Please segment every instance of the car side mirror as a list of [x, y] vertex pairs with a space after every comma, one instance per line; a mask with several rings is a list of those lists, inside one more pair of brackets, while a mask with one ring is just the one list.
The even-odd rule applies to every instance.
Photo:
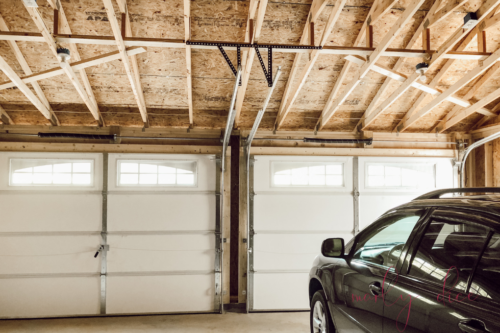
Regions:
[[321, 253], [326, 257], [336, 258], [340, 258], [344, 257], [344, 242], [343, 238], [330, 238], [323, 241], [321, 249]]

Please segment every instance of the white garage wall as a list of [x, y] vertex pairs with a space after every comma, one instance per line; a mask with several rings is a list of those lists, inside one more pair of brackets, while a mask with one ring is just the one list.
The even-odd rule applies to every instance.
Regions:
[[[216, 179], [215, 157], [210, 155], [109, 154], [108, 231], [108, 242], [110, 249], [107, 255], [107, 266], [108, 270], [106, 304], [108, 314], [137, 313], [186, 312], [197, 312], [214, 311], [215, 283], [214, 279], [216, 203], [215, 199]], [[197, 181], [195, 187], [169, 186], [118, 186], [117, 166], [120, 159], [125, 160], [159, 161], [174, 160], [197, 161]]]
[[[100, 243], [102, 192], [102, 158], [101, 154], [57, 153], [0, 153], [0, 210], [2, 214], [0, 228], [0, 318], [78, 315], [91, 315], [99, 313], [99, 275], [100, 261], [93, 256]], [[87, 187], [46, 186], [9, 186], [9, 162], [10, 158], [23, 159], [33, 158], [64, 159], [89, 159], [94, 161], [94, 179], [93, 186]]]
[[[453, 163], [451, 159], [435, 158], [396, 158], [374, 157], [359, 157], [359, 163], [360, 207], [360, 231], [373, 222], [380, 216], [390, 209], [410, 201], [423, 194], [437, 189], [454, 187], [454, 182]], [[435, 173], [436, 183], [432, 186], [419, 189], [397, 188], [370, 188], [367, 184], [367, 163], [382, 163], [390, 164], [394, 163], [413, 164], [424, 164], [435, 165]]]
[[[352, 157], [320, 157], [256, 156], [254, 167], [254, 212], [253, 229], [255, 233], [253, 237], [253, 259], [250, 263], [251, 268], [250, 277], [250, 291], [253, 295], [250, 299], [250, 310], [304, 309], [308, 307], [308, 296], [307, 291], [308, 273], [315, 257], [319, 252], [323, 240], [334, 235], [348, 239], [352, 238], [354, 227], [352, 189]], [[344, 187], [276, 187], [271, 185], [271, 166], [273, 162], [313, 162], [344, 163]]]

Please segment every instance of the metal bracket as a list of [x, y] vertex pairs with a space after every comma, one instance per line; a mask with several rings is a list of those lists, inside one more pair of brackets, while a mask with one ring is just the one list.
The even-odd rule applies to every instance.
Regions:
[[259, 46], [255, 46], [255, 50], [263, 70], [265, 76], [268, 83], [268, 87], [272, 87], [273, 85], [272, 70], [272, 48], [270, 45], [268, 48], [268, 68], [266, 71], [266, 67], [264, 63], [258, 47]]
[[101, 252], [105, 250], [105, 251], [109, 251], [109, 245], [100, 245], [97, 251], [94, 256], [94, 258], [98, 258], [97, 257]]
[[[222, 55], [226, 61], [230, 69], [233, 73], [236, 78], [237, 75], [237, 71], [236, 69], [229, 58], [223, 47], [224, 46], [218, 45], [218, 48]], [[238, 67], [241, 67], [241, 49], [238, 45], [237, 47], [237, 61]], [[240, 77], [239, 86], [243, 85]]]

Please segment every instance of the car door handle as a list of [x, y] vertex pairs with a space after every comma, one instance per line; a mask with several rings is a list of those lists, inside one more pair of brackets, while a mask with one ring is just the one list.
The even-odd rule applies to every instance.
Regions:
[[470, 320], [466, 320], [459, 322], [458, 326], [462, 332], [469, 333], [477, 333], [488, 332], [486, 329], [485, 325], [482, 321], [475, 319], [468, 319]]
[[369, 289], [372, 295], [377, 296], [382, 292], [382, 288], [379, 282], [374, 282], [369, 285]]

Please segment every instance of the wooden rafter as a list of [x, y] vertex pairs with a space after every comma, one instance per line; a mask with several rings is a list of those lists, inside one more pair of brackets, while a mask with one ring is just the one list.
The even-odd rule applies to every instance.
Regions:
[[[440, 123], [440, 124], [433, 129], [432, 132], [436, 131], [440, 133], [456, 124], [470, 115], [466, 110], [461, 110], [461, 106], [455, 106], [444, 118]], [[463, 98], [466, 100], [472, 99], [479, 89], [485, 85], [500, 69], [500, 63], [498, 62], [486, 71], [487, 72], [474, 84]], [[478, 112], [481, 110], [479, 109], [473, 112]], [[469, 111], [475, 109], [468, 108]], [[486, 116], [492, 116], [491, 114]]]
[[13, 125], [14, 123], [6, 111], [0, 105], [0, 120], [1, 120], [3, 124], [8, 125]]
[[[381, 65], [377, 64], [373, 66], [372, 70], [378, 73], [400, 82], [404, 82], [407, 80], [407, 76], [394, 70]], [[429, 85], [417, 81], [412, 84], [412, 87], [416, 88], [426, 93], [430, 94], [434, 96], [438, 96], [442, 94], [442, 91]], [[455, 104], [461, 107], [469, 107], [473, 104], [464, 98], [461, 98], [455, 95], [449, 95], [446, 100]], [[361, 58], [352, 56], [348, 56], [346, 59], [359, 65], [363, 65], [365, 62], [365, 60]], [[495, 114], [493, 112], [484, 108], [478, 108], [477, 112], [490, 116]]]
[[[287, 109], [289, 97], [300, 65], [301, 59], [301, 54], [297, 53], [295, 56], [294, 60], [287, 82], [278, 113], [278, 117], [276, 119], [275, 126], [279, 128], [283, 122], [279, 118], [284, 119], [287, 113]], [[300, 42], [303, 45], [308, 43], [311, 35], [310, 32], [311, 23], [315, 23], [319, 16], [327, 5], [328, 1], [322, 0], [314, 0], [311, 6], [306, 22]], [[310, 60], [306, 65], [306, 69], [310, 62]]]
[[399, 130], [401, 131], [406, 129], [422, 117], [431, 111], [436, 107], [449, 96], [453, 95], [471, 81], [481, 75], [492, 66], [500, 59], [500, 49], [492, 54], [488, 59], [484, 61], [483, 65], [475, 67], [439, 96], [434, 99], [417, 112], [408, 118], [404, 120], [400, 126]]
[[[79, 70], [115, 60], [121, 59], [121, 56], [118, 51], [112, 52], [76, 62], [70, 63], [70, 65], [74, 71], [79, 71]], [[44, 79], [60, 75], [65, 74], [62, 68], [60, 66], [55, 68], [50, 69], [30, 75], [21, 78], [24, 83], [32, 83]], [[127, 49], [127, 54], [130, 56], [141, 53], [146, 52], [145, 48], [139, 47], [133, 47]], [[5, 82], [0, 84], [0, 90], [11, 88], [17, 86], [12, 82]]]
[[[497, 89], [469, 107], [461, 110], [455, 114], [455, 116], [450, 119], [446, 122], [446, 128], [439, 131], [441, 132], [448, 128], [449, 128], [474, 113], [477, 112], [486, 105], [492, 102], [496, 99], [500, 97], [500, 89]], [[495, 115], [495, 114], [488, 115], [493, 118]]]
[[[140, 111], [144, 127], [149, 127], [149, 123], [143, 91], [138, 70], [137, 62], [134, 57], [129, 58], [126, 52], [126, 48], [122, 34], [121, 26], [119, 25], [117, 17], [111, 0], [103, 0], [108, 17], [108, 19], [112, 29], [116, 44], [120, 53], [123, 64], [128, 78], [130, 82], [135, 99]], [[127, 31], [131, 34], [130, 22], [128, 16], [128, 12], [125, 0], [118, 1], [120, 9], [125, 15], [127, 22]]]
[[[33, 82], [31, 84], [41, 102], [49, 109], [50, 113], [50, 118], [48, 118], [49, 122], [54, 126], [61, 125], [57, 117], [53, 111], [45, 95], [38, 82]], [[18, 62], [26, 75], [32, 75], [33, 73], [16, 42], [14, 41], [7, 41], [15, 56]], [[4, 20], [0, 14], [0, 30], [9, 31], [8, 27]], [[13, 121], [9, 118], [11, 123]]]
[[[47, 0], [51, 7], [55, 10], [57, 10], [58, 18], [58, 22], [59, 30], [67, 34], [72, 34], [71, 30], [63, 8], [59, 0]], [[103, 126], [105, 126], [104, 121], [100, 113], [96, 99], [86, 72], [83, 68], [79, 70], [80, 77], [87, 93], [88, 97], [96, 107], [98, 117], [98, 122]], [[72, 61], [80, 61], [81, 57], [76, 44], [69, 44], [69, 48], [71, 53]]]
[[[455, 44], [459, 42], [466, 37], [464, 41], [460, 45], [458, 49], [460, 51], [464, 50], [470, 43], [475, 35], [475, 31], [477, 31], [477, 27], [466, 29], [459, 27], [439, 48], [436, 52], [432, 54], [431, 58], [428, 62], [429, 68], [440, 60], [444, 58], [445, 54], [451, 50]], [[415, 73], [392, 93], [375, 111], [370, 114], [370, 118], [365, 119], [363, 126], [363, 130], [379, 115], [386, 110], [405, 92], [419, 79], [420, 75], [421, 74]], [[489, 18], [494, 10], [500, 2], [500, 0], [487, 0], [480, 8], [477, 12], [480, 21], [484, 21], [485, 19]], [[447, 61], [436, 76], [429, 85], [435, 87], [442, 77], [451, 66], [454, 61]], [[413, 112], [427, 95], [421, 94], [410, 110], [406, 113], [408, 115]], [[403, 130], [398, 125], [397, 130], [399, 131]]]
[[0, 68], [9, 79], [16, 84], [19, 89], [38, 110], [48, 119], [50, 119], [51, 115], [50, 111], [38, 98], [31, 90], [21, 79], [8, 63], [0, 55]]
[[[376, 23], [382, 16], [384, 14], [391, 9], [398, 0], [376, 0], [372, 6], [354, 43], [354, 46], [359, 46], [362, 42], [366, 35], [366, 31], [368, 26]], [[348, 73], [350, 72], [352, 63], [347, 61], [345, 62], [340, 74], [336, 81], [323, 110], [321, 115], [325, 114], [332, 105], [340, 89], [343, 85]], [[316, 126], [318, 127], [321, 123], [321, 116]]]
[[[453, 10], [462, 5], [469, 0], [462, 0], [454, 2], [450, 2], [438, 11], [438, 9], [443, 2], [436, 0], [424, 18], [411, 39], [406, 46], [406, 49], [412, 49], [422, 35], [424, 39], [424, 31], [431, 28], [434, 25], [446, 18]], [[386, 79], [370, 103], [363, 116], [356, 127], [357, 128], [363, 122], [366, 117], [370, 116], [377, 106], [378, 106], [380, 98], [384, 95], [390, 84], [391, 80]], [[403, 66], [406, 59], [404, 58], [399, 58], [392, 70], [398, 71]], [[377, 115], [381, 113], [376, 112]]]
[[407, 22], [412, 18], [414, 14], [425, 0], [414, 0], [409, 6], [390, 30], [383, 38], [375, 50], [370, 56], [368, 61], [362, 66], [358, 74], [350, 84], [346, 88], [343, 93], [339, 96], [333, 104], [331, 109], [329, 110], [321, 116], [320, 130], [324, 127], [328, 121], [335, 113], [339, 107], [346, 99], [354, 89], [368, 73], [373, 65], [378, 61], [382, 54], [388, 47], [392, 41], [396, 38]]
[[40, 31], [46, 43], [56, 58], [59, 62], [64, 71], [68, 76], [70, 80], [77, 92], [83, 100], [99, 125], [102, 125], [101, 119], [100, 119], [98, 111], [97, 106], [89, 97], [87, 93], [78, 80], [75, 80], [76, 76], [71, 66], [66, 63], [61, 62], [61, 61], [57, 55], [57, 45], [52, 35], [47, 28], [37, 8], [30, 7], [24, 6], [32, 18], [35, 24]]
[[[192, 128], [194, 125], [193, 107], [192, 92], [192, 75], [191, 46], [186, 45], [186, 79], [188, 100], [189, 118], [190, 127]], [[184, 0], [184, 17], [185, 37], [186, 42], [191, 39], [191, 25], [190, 4], [191, 0]]]
[[[245, 43], [257, 43], [261, 32], [267, 7], [268, 0], [251, 0], [249, 7], [249, 12], [247, 20], [247, 25], [245, 35]], [[235, 121], [235, 127], [238, 126], [241, 114], [243, 103], [247, 88], [255, 55], [255, 50], [252, 48], [243, 51], [242, 58], [242, 84], [238, 91], [235, 106], [236, 110]]]
[[[290, 90], [285, 90], [285, 95], [280, 105], [286, 105], [278, 114], [275, 125], [276, 129], [280, 128], [285, 120], [285, 118], [291, 110], [293, 104], [297, 98], [300, 91], [306, 82], [307, 78], [320, 54], [317, 50], [313, 50], [309, 59], [301, 73], [298, 84], [290, 95], [290, 97], [287, 96]], [[323, 47], [326, 43], [344, 7], [346, 0], [338, 0], [335, 4], [335, 6], [329, 16], [328, 21], [323, 32], [319, 46]], [[288, 80], [287, 88], [292, 86], [294, 79], [292, 75]], [[296, 56], [294, 64], [298, 66], [299, 60]], [[319, 12], [315, 14], [319, 17]], [[303, 32], [307, 32], [305, 28]]]

